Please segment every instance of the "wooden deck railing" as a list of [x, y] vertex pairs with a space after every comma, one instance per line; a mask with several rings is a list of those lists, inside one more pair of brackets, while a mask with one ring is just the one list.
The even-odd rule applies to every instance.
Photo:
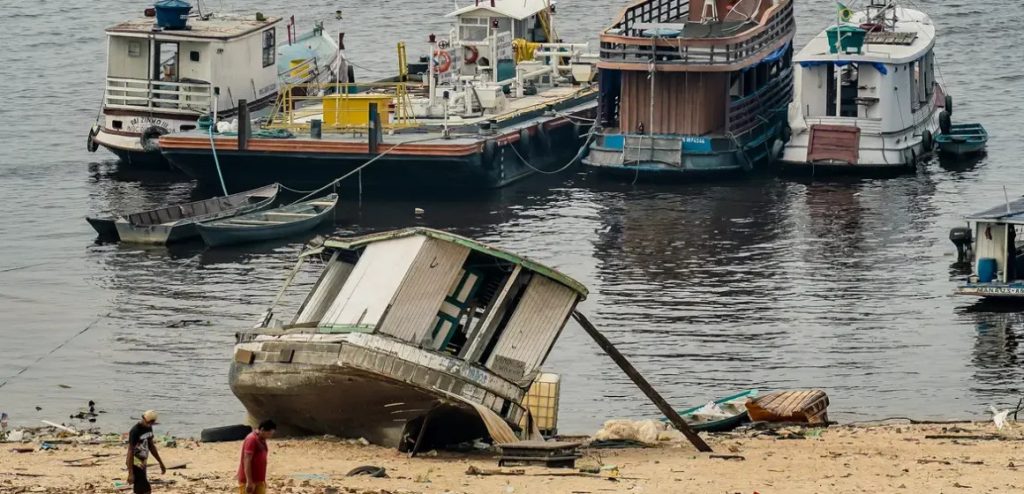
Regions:
[[793, 96], [793, 71], [791, 67], [786, 67], [783, 72], [777, 75], [772, 82], [753, 94], [730, 104], [728, 114], [727, 130], [735, 136], [739, 136], [755, 128], [771, 115], [766, 115], [766, 111], [786, 111], [787, 107]]
[[105, 92], [105, 107], [136, 110], [142, 109], [193, 114], [204, 114], [209, 111], [212, 101], [212, 87], [209, 83], [175, 82], [155, 81], [151, 80], [107, 77]]
[[727, 37], [687, 38], [663, 38], [641, 37], [642, 31], [636, 24], [645, 23], [685, 22], [688, 11], [688, 0], [648, 0], [627, 8], [618, 21], [601, 36], [600, 67], [624, 70], [648, 70], [652, 60], [660, 71], [700, 69], [692, 66], [708, 66], [722, 70], [730, 70], [750, 64], [767, 50], [772, 49], [791, 39], [795, 30], [792, 0], [785, 0], [766, 13], [767, 20]]

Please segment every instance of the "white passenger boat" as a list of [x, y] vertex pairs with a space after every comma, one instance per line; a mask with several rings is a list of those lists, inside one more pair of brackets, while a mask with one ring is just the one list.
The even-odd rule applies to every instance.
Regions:
[[958, 248], [958, 262], [970, 262], [971, 274], [961, 281], [956, 289], [957, 294], [989, 298], [1024, 299], [1024, 233], [1024, 199], [1018, 199], [966, 217], [969, 226], [954, 228], [950, 233], [950, 238]]
[[831, 26], [814, 38], [794, 59], [796, 66], [796, 96], [789, 109], [790, 138], [781, 156], [782, 166], [789, 169], [848, 172], [912, 170], [923, 157], [931, 153], [941, 120], [948, 125], [952, 102], [935, 78], [935, 27], [926, 13], [899, 6], [896, 0], [871, 0], [865, 11], [847, 14], [848, 21]]
[[107, 67], [102, 111], [88, 135], [88, 150], [92, 152], [102, 146], [117, 155], [123, 163], [133, 167], [167, 167], [157, 145], [158, 138], [165, 134], [196, 129], [198, 118], [216, 111], [222, 119], [237, 115], [240, 100], [245, 100], [250, 110], [258, 110], [274, 102], [282, 84], [336, 82], [347, 78], [350, 74], [336, 43], [319, 24], [312, 32], [297, 34], [293, 20], [286, 24], [287, 36], [280, 36], [278, 28], [284, 19], [260, 14], [222, 14], [193, 10], [192, 6], [182, 0], [161, 0], [141, 18], [120, 23], [107, 29]]

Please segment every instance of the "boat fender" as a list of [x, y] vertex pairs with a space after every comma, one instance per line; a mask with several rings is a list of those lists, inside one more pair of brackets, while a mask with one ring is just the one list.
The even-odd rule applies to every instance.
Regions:
[[356, 476], [367, 476], [377, 478], [387, 478], [386, 468], [372, 465], [364, 465], [354, 468], [345, 475], [349, 477]]
[[98, 133], [99, 129], [99, 125], [93, 125], [90, 130], [88, 134], [87, 141], [87, 148], [88, 152], [93, 153], [97, 151], [99, 146], [95, 139]]
[[788, 143], [792, 137], [792, 129], [787, 123], [783, 123], [781, 131], [781, 136], [784, 143]]
[[144, 150], [150, 152], [159, 150], [158, 141], [161, 136], [168, 134], [168, 130], [166, 128], [158, 126], [150, 126], [143, 131], [140, 138], [140, 143]]
[[552, 149], [553, 143], [552, 144], [551, 132], [541, 124], [537, 126], [537, 136], [542, 150], [549, 153]]
[[251, 433], [252, 427], [245, 425], [234, 425], [230, 426], [218, 427], [204, 429], [201, 431], [200, 438], [201, 442], [223, 442], [238, 441], [242, 440]]
[[475, 64], [479, 57], [479, 53], [478, 49], [474, 46], [465, 46], [467, 52], [464, 57], [464, 62], [467, 64]]
[[494, 169], [494, 163], [497, 153], [497, 142], [492, 139], [488, 139], [483, 143], [482, 150], [481, 161], [484, 167], [490, 169]]
[[939, 113], [939, 126], [942, 133], [947, 135], [951, 133], [951, 126], [952, 126], [950, 114], [948, 111], [944, 110]]
[[519, 135], [519, 154], [525, 159], [530, 159], [531, 155], [532, 145], [531, 137], [528, 129], [525, 128], [520, 130]]
[[450, 54], [446, 51], [442, 50], [435, 50], [434, 55], [438, 60], [435, 61], [435, 73], [439, 74], [448, 72], [451, 66], [452, 62]]
[[951, 95], [946, 95], [944, 101], [944, 110], [951, 115], [952, 115], [953, 111], [953, 99]]
[[771, 149], [771, 153], [773, 158], [777, 159], [781, 159], [784, 149], [785, 145], [782, 139], [775, 139], [772, 144]]
[[933, 149], [934, 145], [934, 140], [933, 135], [931, 131], [926, 129], [922, 133], [922, 143], [923, 149], [925, 153], [929, 152]]

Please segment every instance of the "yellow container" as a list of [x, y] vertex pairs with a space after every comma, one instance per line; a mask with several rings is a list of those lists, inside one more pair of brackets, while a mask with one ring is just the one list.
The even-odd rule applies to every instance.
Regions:
[[[530, 412], [540, 431], [545, 435], [549, 436], [557, 434], [557, 424], [560, 389], [560, 375], [552, 373], [541, 373], [534, 381], [528, 391], [523, 403]], [[525, 422], [520, 426], [525, 426]]]
[[325, 126], [336, 127], [367, 127], [369, 123], [369, 107], [371, 103], [376, 103], [382, 125], [390, 124], [389, 106], [394, 98], [390, 95], [378, 94], [337, 94], [323, 97], [323, 122]]
[[310, 73], [310, 68], [311, 64], [304, 59], [294, 59], [290, 61], [290, 77], [302, 80], [307, 79]]

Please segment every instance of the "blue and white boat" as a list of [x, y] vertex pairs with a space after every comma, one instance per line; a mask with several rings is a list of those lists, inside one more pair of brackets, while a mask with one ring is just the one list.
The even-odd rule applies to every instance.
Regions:
[[679, 177], [747, 171], [771, 163], [781, 152], [786, 139], [786, 112], [793, 95], [792, 44], [795, 28], [792, 1], [754, 2], [663, 0], [646, 0], [633, 3], [601, 37], [599, 129], [582, 163], [595, 170], [620, 175], [628, 179]]
[[950, 234], [951, 239], [957, 247], [960, 261], [970, 261], [971, 274], [956, 287], [957, 294], [991, 298], [1007, 298], [1024, 299], [1024, 232], [1024, 199], [1019, 199], [967, 217], [968, 226], [953, 229]]

